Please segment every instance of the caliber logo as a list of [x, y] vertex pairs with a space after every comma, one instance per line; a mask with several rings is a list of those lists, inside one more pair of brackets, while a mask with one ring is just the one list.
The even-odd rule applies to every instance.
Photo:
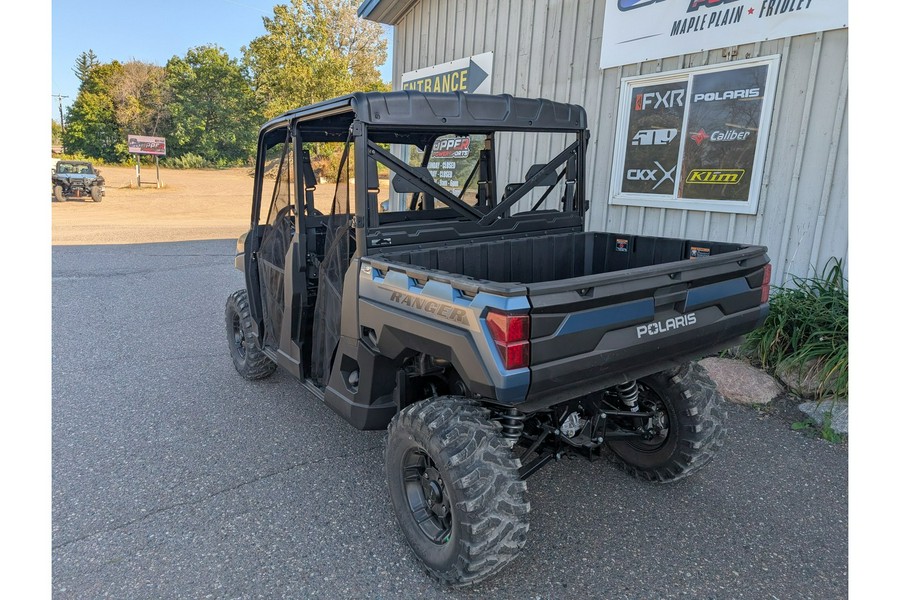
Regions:
[[741, 181], [745, 173], [744, 169], [694, 169], [688, 174], [686, 183], [691, 184], [706, 184], [729, 185], [736, 185]]
[[709, 138], [709, 136], [702, 127], [701, 130], [694, 134], [690, 135], [690, 137], [697, 145], [701, 145], [705, 140]]
[[638, 326], [636, 328], [637, 337], [639, 339], [646, 335], [651, 336], [692, 325], [697, 324], [696, 313], [690, 313], [688, 314], [675, 317], [660, 321]]
[[468, 326], [469, 324], [465, 311], [463, 309], [439, 302], [430, 299], [394, 291], [391, 294], [390, 300], [399, 304], [427, 312], [448, 320], [452, 321]]
[[[677, 165], [667, 171], [658, 161], [653, 161], [658, 169], [628, 169], [626, 172], [626, 179], [633, 181], [657, 181], [656, 185], [653, 186], [653, 190], [657, 189], [662, 183], [668, 180], [674, 182], [674, 175]], [[662, 171], [662, 174], [658, 179], [656, 174]]]
[[677, 129], [656, 129], [640, 130], [632, 137], [631, 145], [666, 145], [676, 137], [678, 133]]
[[712, 142], [720, 142], [743, 141], [748, 139], [752, 132], [750, 131], [739, 131], [734, 129], [720, 130], [714, 130], [711, 134], [707, 134], [704, 129], [702, 129], [695, 134], [691, 134], [690, 137], [697, 145], [702, 145], [703, 142], [708, 139]]
[[680, 90], [676, 89], [667, 91], [662, 93], [658, 92], [648, 92], [636, 94], [634, 105], [634, 110], [638, 111], [642, 111], [650, 109], [664, 109], [684, 106], [684, 102], [685, 90]]
[[745, 89], [740, 89], [700, 93], [694, 93], [693, 102], [705, 102], [740, 99], [755, 99], [760, 98], [760, 88], [747, 88]]
[[715, 8], [738, 0], [689, 0], [689, 4], [686, 12], [693, 12], [702, 7], [709, 8]]

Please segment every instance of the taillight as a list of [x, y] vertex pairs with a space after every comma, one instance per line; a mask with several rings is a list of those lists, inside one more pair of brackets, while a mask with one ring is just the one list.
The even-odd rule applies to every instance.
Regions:
[[761, 304], [767, 303], [769, 301], [770, 291], [770, 286], [772, 266], [770, 262], [764, 266], [764, 275], [762, 284], [761, 288], [762, 292], [761, 297]]
[[530, 364], [530, 344], [529, 340], [530, 328], [530, 317], [526, 314], [511, 314], [489, 310], [486, 319], [489, 332], [497, 348], [506, 369], [516, 369], [526, 367]]

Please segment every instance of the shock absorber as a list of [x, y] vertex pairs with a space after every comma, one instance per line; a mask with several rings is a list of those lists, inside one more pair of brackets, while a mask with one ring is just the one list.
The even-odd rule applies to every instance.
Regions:
[[639, 395], [637, 382], [633, 379], [632, 381], [616, 385], [616, 390], [622, 403], [629, 408], [630, 412], [636, 412], [640, 409], [637, 404]]
[[524, 425], [525, 415], [517, 409], [507, 409], [501, 414], [500, 422], [502, 429], [502, 433], [503, 437], [510, 440], [514, 443], [518, 441], [524, 429]]

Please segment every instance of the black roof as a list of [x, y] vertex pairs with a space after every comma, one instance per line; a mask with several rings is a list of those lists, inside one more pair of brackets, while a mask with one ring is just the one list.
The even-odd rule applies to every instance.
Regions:
[[263, 131], [295, 119], [301, 121], [321, 119], [344, 113], [350, 118], [355, 118], [374, 127], [409, 128], [426, 127], [497, 130], [579, 131], [587, 127], [586, 111], [579, 105], [560, 103], [548, 100], [516, 97], [507, 94], [493, 95], [453, 93], [426, 93], [410, 90], [392, 92], [358, 92], [289, 111], [269, 121], [262, 127]]

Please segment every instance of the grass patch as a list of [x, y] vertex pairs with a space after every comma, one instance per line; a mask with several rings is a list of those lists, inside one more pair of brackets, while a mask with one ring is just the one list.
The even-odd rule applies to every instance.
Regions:
[[807, 278], [792, 277], [790, 286], [774, 287], [770, 300], [770, 313], [762, 326], [749, 334], [744, 345], [744, 350], [757, 359], [765, 369], [773, 369], [780, 365], [797, 370], [802, 375], [811, 369], [818, 373], [817, 398], [832, 394], [847, 398], [849, 394], [848, 296], [842, 261], [832, 257], [820, 274]]

